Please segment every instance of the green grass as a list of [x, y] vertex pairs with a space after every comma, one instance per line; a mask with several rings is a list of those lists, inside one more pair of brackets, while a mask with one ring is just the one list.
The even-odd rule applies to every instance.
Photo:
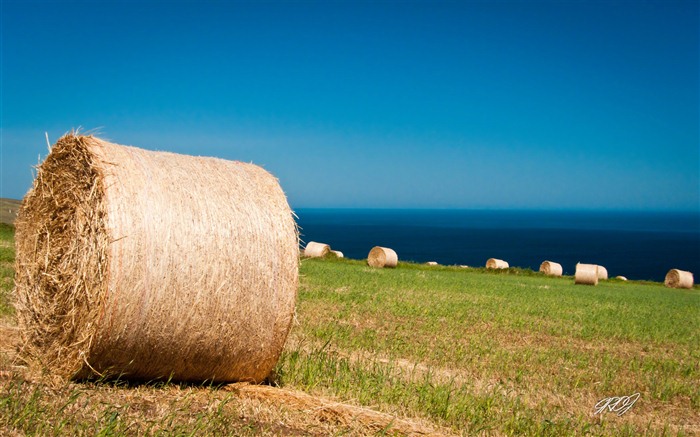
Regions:
[[14, 314], [14, 309], [10, 303], [10, 293], [14, 285], [14, 261], [15, 257], [14, 242], [14, 226], [3, 223], [0, 223], [0, 316]]
[[[485, 429], [518, 434], [584, 434], [588, 432], [616, 435], [644, 433], [661, 410], [674, 411], [677, 417], [667, 417], [669, 428], [654, 425], [649, 432], [663, 434], [671, 429], [681, 433], [700, 409], [700, 293], [696, 290], [672, 290], [659, 285], [604, 281], [597, 287], [574, 285], [572, 278], [552, 278], [517, 269], [495, 273], [478, 270], [399, 263], [398, 269], [370, 269], [362, 261], [304, 259], [296, 325], [278, 368], [281, 384], [350, 399], [391, 411], [423, 416], [455, 431], [475, 432]], [[622, 418], [590, 417], [594, 404], [603, 397], [629, 395], [640, 391], [642, 401]]]

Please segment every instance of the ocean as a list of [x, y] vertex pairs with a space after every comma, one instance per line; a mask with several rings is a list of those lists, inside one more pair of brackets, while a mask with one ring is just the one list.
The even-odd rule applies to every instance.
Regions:
[[696, 213], [656, 212], [566, 211], [450, 210], [312, 209], [296, 209], [302, 242], [315, 241], [326, 243], [349, 258], [365, 259], [371, 248], [378, 245], [395, 249], [401, 261], [427, 262], [432, 260], [444, 265], [484, 266], [488, 258], [504, 259], [513, 267], [529, 268], [538, 272], [542, 260], [560, 262], [566, 275], [574, 275], [576, 262], [598, 264], [606, 267], [610, 277], [621, 275], [629, 279], [663, 281], [669, 269], [676, 268], [690, 271], [700, 275], [700, 215]]

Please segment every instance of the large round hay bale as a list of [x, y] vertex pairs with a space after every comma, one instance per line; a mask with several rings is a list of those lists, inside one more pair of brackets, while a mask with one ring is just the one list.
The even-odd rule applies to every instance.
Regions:
[[398, 262], [398, 257], [395, 251], [389, 248], [376, 246], [371, 249], [368, 255], [368, 264], [373, 267], [396, 267]]
[[335, 250], [331, 250], [330, 253], [332, 253], [337, 258], [344, 258], [344, 256], [343, 252]]
[[686, 271], [675, 269], [671, 269], [667, 274], [664, 282], [666, 287], [675, 288], [684, 288], [688, 289], [692, 288], [694, 284], [694, 280], [693, 273]]
[[540, 266], [539, 271], [549, 276], [562, 276], [563, 270], [562, 266], [558, 263], [550, 261], [544, 261]]
[[597, 273], [600, 280], [607, 280], [608, 278], [608, 272], [606, 268], [604, 266], [598, 265]]
[[597, 285], [599, 278], [598, 269], [599, 265], [577, 263], [576, 267], [575, 276], [575, 284], [592, 285]]
[[311, 240], [306, 246], [304, 250], [304, 257], [323, 257], [330, 253], [330, 247], [328, 244], [315, 242]]
[[261, 381], [269, 374], [279, 357], [291, 325], [298, 281], [298, 233], [290, 208], [276, 178], [258, 166], [245, 163], [151, 151], [108, 143], [94, 137], [69, 134], [59, 140], [39, 168], [32, 188], [24, 198], [16, 224], [16, 290], [18, 318], [24, 341], [23, 354], [55, 374], [76, 378], [102, 375], [145, 380], [168, 378], [183, 381]]
[[499, 259], [491, 258], [487, 260], [486, 264], [486, 268], [489, 269], [505, 269], [509, 268], [509, 264], [505, 261]]

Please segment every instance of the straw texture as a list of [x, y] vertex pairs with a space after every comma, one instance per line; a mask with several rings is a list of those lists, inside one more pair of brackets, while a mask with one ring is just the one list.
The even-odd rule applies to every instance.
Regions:
[[599, 265], [596, 267], [598, 267], [597, 271], [598, 273], [598, 278], [602, 280], [607, 280], [608, 278], [608, 272], [606, 268], [603, 266]]
[[562, 276], [563, 270], [562, 266], [558, 263], [550, 261], [544, 261], [540, 266], [539, 271], [549, 276]]
[[376, 246], [371, 249], [368, 255], [368, 264], [373, 267], [383, 268], [384, 267], [396, 267], [398, 262], [398, 257], [395, 251], [389, 248]]
[[664, 282], [666, 287], [675, 288], [684, 288], [688, 289], [692, 288], [694, 284], [694, 280], [693, 273], [686, 271], [675, 269], [671, 269], [667, 274]]
[[592, 285], [597, 285], [599, 278], [598, 270], [599, 266], [591, 264], [583, 264], [579, 263], [576, 265], [575, 278], [575, 284]]
[[239, 397], [246, 397], [275, 403], [277, 405], [284, 405], [296, 411], [303, 411], [312, 416], [318, 417], [321, 421], [349, 425], [360, 425], [365, 428], [361, 435], [372, 435], [383, 434], [413, 436], [420, 435], [441, 436], [446, 435], [431, 426], [418, 421], [400, 418], [364, 407], [337, 402], [327, 398], [310, 395], [305, 392], [262, 385], [252, 385], [244, 383], [227, 384], [223, 389], [234, 393]]
[[306, 245], [304, 252], [304, 256], [309, 257], [323, 257], [327, 255], [331, 250], [329, 245], [312, 241]]
[[274, 176], [252, 164], [144, 150], [112, 144], [91, 136], [68, 135], [59, 140], [39, 168], [33, 187], [24, 198], [16, 224], [16, 293], [18, 318], [23, 337], [25, 358], [61, 376], [79, 378], [103, 375], [137, 379], [171, 378], [184, 381], [262, 381], [277, 361], [291, 325], [298, 281], [298, 231], [283, 192]]
[[489, 269], [505, 269], [509, 268], [509, 264], [505, 261], [499, 259], [491, 258], [487, 260], [486, 264], [486, 268]]

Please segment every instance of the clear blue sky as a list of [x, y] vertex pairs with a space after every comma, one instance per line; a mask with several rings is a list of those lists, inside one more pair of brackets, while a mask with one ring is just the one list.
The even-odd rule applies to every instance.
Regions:
[[103, 137], [118, 143], [154, 149], [248, 161], [263, 166], [278, 177], [293, 207], [365, 207], [663, 209], [700, 210], [699, 1], [649, 1], [271, 2], [264, 3], [155, 1], [147, 2], [2, 1], [2, 197], [21, 198], [32, 183], [31, 167], [47, 152], [44, 131], [53, 142], [71, 128], [100, 129]]

